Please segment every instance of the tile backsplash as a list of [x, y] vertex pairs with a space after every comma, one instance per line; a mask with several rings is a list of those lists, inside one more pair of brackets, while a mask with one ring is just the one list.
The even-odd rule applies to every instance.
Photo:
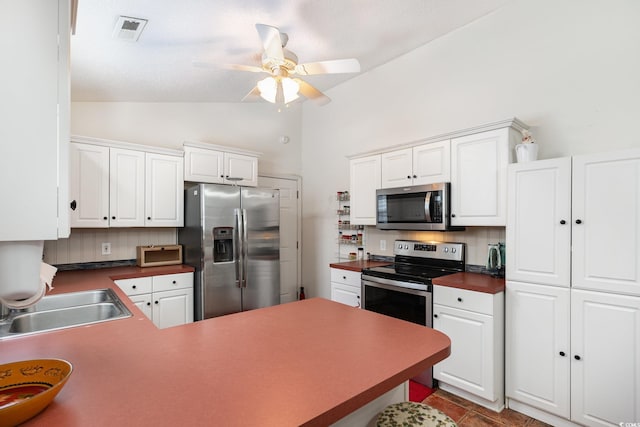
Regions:
[[[486, 265], [488, 244], [492, 243], [505, 242], [505, 227], [467, 227], [465, 231], [447, 232], [421, 232], [390, 230], [378, 230], [377, 228], [368, 226], [366, 230], [366, 252], [378, 255], [393, 256], [393, 244], [396, 239], [405, 239], [425, 241], [452, 242], [461, 242], [466, 244], [466, 263], [474, 265]], [[381, 250], [381, 240], [386, 240], [386, 250]]]
[[[44, 250], [44, 261], [50, 264], [63, 264], [136, 259], [136, 246], [177, 244], [177, 232], [175, 228], [108, 228], [106, 229], [72, 229], [70, 238], [51, 241], [45, 241]], [[111, 243], [111, 255], [102, 255], [102, 243]]]

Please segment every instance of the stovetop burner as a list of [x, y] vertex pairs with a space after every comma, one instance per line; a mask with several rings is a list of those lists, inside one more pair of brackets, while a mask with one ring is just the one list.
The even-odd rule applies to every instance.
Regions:
[[375, 267], [363, 270], [363, 277], [375, 277], [392, 280], [425, 284], [430, 286], [432, 278], [464, 271], [465, 266], [464, 243], [441, 243], [400, 240], [394, 244], [395, 263], [389, 266]]

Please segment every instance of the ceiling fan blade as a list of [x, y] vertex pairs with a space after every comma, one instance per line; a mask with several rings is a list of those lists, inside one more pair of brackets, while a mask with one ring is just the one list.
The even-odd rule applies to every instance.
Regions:
[[236, 64], [223, 64], [222, 67], [226, 69], [232, 70], [243, 71], [258, 73], [263, 72], [267, 72], [261, 67], [248, 65]]
[[338, 73], [353, 73], [360, 72], [360, 64], [358, 60], [354, 58], [349, 59], [333, 60], [301, 64], [296, 65], [295, 69], [295, 73], [301, 75], [327, 74]]
[[257, 101], [261, 99], [260, 94], [259, 88], [256, 86], [240, 101], [245, 102]]
[[324, 105], [332, 101], [328, 96], [327, 96], [308, 83], [301, 79], [294, 79], [299, 85], [299, 93], [307, 98], [312, 100], [320, 105]]
[[282, 41], [279, 29], [275, 27], [263, 24], [256, 24], [256, 28], [262, 41], [266, 57], [284, 61], [284, 55], [282, 45]]

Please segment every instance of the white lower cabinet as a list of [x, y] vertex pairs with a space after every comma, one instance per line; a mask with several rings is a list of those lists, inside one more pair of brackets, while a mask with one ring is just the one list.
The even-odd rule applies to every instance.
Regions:
[[346, 270], [335, 268], [331, 268], [331, 300], [355, 307], [361, 308], [361, 273], [359, 272]]
[[508, 281], [506, 287], [506, 346], [505, 350], [506, 362], [506, 397], [565, 418], [569, 418], [569, 407], [570, 327], [569, 311], [570, 303], [570, 289], [561, 287], [538, 285]]
[[640, 419], [640, 297], [508, 281], [507, 286], [506, 345], [506, 392], [509, 407], [554, 425], [567, 424], [571, 421], [588, 426], [617, 426], [621, 423]]
[[193, 322], [194, 301], [193, 290], [193, 273], [179, 273], [166, 275], [117, 280], [115, 282], [129, 297], [134, 304], [159, 328], [166, 328]]
[[433, 375], [439, 382], [441, 388], [499, 412], [504, 406], [504, 359], [503, 355], [504, 343], [503, 327], [504, 323], [504, 293], [491, 294], [435, 285], [433, 291], [433, 328], [446, 334], [451, 340], [451, 353], [449, 357], [434, 366]]

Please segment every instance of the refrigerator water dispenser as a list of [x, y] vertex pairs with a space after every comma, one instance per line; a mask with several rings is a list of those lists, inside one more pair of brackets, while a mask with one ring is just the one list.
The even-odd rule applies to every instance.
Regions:
[[213, 230], [213, 263], [230, 262], [234, 260], [233, 245], [233, 227], [215, 227]]

